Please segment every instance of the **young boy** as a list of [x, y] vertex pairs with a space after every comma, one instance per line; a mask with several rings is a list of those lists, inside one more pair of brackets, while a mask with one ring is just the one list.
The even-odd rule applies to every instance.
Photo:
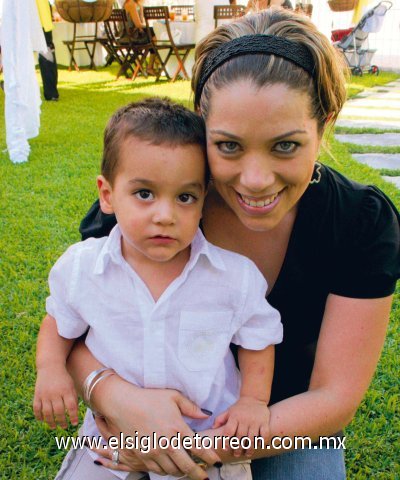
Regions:
[[[191, 429], [200, 430], [235, 421], [240, 432], [268, 436], [268, 406], [273, 370], [273, 345], [283, 339], [279, 313], [265, 301], [266, 282], [254, 264], [247, 258], [209, 244], [198, 228], [209, 176], [205, 155], [205, 132], [201, 117], [180, 106], [158, 98], [124, 106], [113, 115], [105, 131], [102, 173], [97, 180], [101, 208], [104, 213], [115, 213], [118, 222], [108, 238], [90, 239], [71, 246], [50, 271], [50, 296], [47, 300], [47, 311], [56, 321], [47, 320], [40, 329], [37, 352], [37, 379], [34, 403], [35, 416], [54, 427], [56, 422], [66, 426], [65, 409], [73, 423], [77, 424], [77, 401], [72, 381], [65, 367], [66, 359], [75, 339], [87, 331], [86, 344], [97, 359], [125, 379], [142, 387], [177, 389], [202, 408], [213, 413], [207, 420], [189, 420]], [[99, 432], [89, 409], [83, 428], [83, 435], [97, 436]], [[231, 341], [239, 346], [240, 376], [229, 348]], [[250, 469], [242, 466], [236, 478], [251, 478]], [[214, 467], [207, 470], [210, 478], [218, 478]], [[224, 479], [224, 465], [220, 473]]]

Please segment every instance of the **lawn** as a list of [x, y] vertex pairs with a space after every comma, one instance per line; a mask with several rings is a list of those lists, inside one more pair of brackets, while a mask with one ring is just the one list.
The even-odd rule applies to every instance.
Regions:
[[[40, 135], [30, 142], [32, 149], [28, 164], [12, 165], [5, 150], [4, 118], [0, 118], [0, 174], [3, 179], [0, 192], [3, 208], [0, 218], [0, 334], [3, 339], [3, 347], [0, 352], [2, 396], [0, 407], [0, 479], [53, 479], [65, 452], [57, 451], [53, 432], [33, 419], [31, 404], [35, 377], [34, 370], [35, 340], [44, 310], [45, 299], [47, 295], [47, 276], [51, 266], [68, 245], [79, 240], [78, 224], [96, 196], [95, 179], [99, 169], [103, 129], [110, 114], [121, 105], [151, 95], [167, 96], [186, 105], [190, 104], [190, 82], [169, 83], [138, 79], [133, 83], [124, 79], [115, 80], [115, 68], [75, 73], [60, 69], [60, 101], [43, 103]], [[399, 296], [397, 292], [388, 336], [380, 363], [372, 385], [353, 422], [347, 429], [346, 453], [349, 479], [392, 479], [400, 477], [397, 442], [400, 429], [398, 410], [399, 348], [398, 342], [400, 310]], [[321, 159], [355, 180], [375, 184], [382, 188], [400, 209], [400, 191], [382, 180], [377, 172], [354, 161], [346, 146], [329, 139], [332, 155], [323, 154]], [[369, 77], [352, 79], [350, 89], [353, 94], [371, 86]], [[391, 74], [371, 78], [373, 82], [385, 83], [396, 77]], [[4, 96], [0, 91], [0, 108], [4, 109]], [[56, 432], [59, 436], [66, 433], [60, 429]], [[73, 434], [75, 429], [69, 428], [68, 433]]]

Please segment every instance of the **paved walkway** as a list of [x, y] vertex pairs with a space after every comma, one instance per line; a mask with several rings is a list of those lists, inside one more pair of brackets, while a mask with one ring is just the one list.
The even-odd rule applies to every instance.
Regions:
[[[398, 171], [398, 176], [383, 176], [384, 179], [395, 184], [400, 190], [400, 153], [382, 153], [376, 148], [377, 153], [373, 153], [375, 147], [400, 147], [400, 79], [383, 86], [377, 87], [364, 91], [355, 98], [349, 100], [346, 104], [337, 123], [338, 126], [354, 128], [369, 128], [380, 129], [383, 133], [369, 134], [336, 134], [335, 138], [341, 142], [365, 146], [369, 146], [369, 153], [359, 154], [353, 154], [353, 158], [376, 169], [388, 169]], [[383, 132], [387, 130], [398, 130], [394, 133]]]

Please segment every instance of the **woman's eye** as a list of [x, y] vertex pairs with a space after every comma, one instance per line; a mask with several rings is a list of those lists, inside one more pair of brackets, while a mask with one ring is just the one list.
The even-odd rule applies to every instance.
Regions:
[[217, 145], [219, 150], [223, 153], [236, 153], [239, 148], [239, 147], [238, 143], [232, 141], [230, 142], [219, 142]]
[[193, 195], [186, 193], [179, 195], [179, 197], [178, 198], [181, 203], [186, 204], [191, 204], [195, 202], [196, 200], [196, 199]]
[[136, 192], [134, 194], [138, 199], [143, 200], [153, 200], [154, 198], [154, 197], [151, 191], [143, 189]]
[[280, 142], [275, 145], [274, 150], [281, 153], [292, 153], [297, 149], [298, 145], [298, 143], [290, 141], [282, 141], [284, 142]]

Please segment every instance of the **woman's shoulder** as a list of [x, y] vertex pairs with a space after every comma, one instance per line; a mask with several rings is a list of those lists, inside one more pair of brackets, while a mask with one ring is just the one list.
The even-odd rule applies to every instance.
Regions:
[[356, 226], [354, 222], [357, 218], [361, 220], [363, 225], [369, 220], [374, 221], [383, 215], [388, 215], [400, 221], [399, 213], [393, 203], [384, 192], [374, 185], [366, 185], [353, 180], [345, 176], [334, 169], [322, 164], [319, 170], [320, 177], [320, 181], [316, 188], [312, 185], [308, 188], [307, 193], [310, 197], [317, 196], [324, 200], [325, 209], [332, 212], [331, 218], [335, 219], [342, 222], [348, 217], [353, 223], [353, 228]]
[[312, 218], [306, 226], [314, 225], [315, 240], [323, 253], [327, 265], [329, 265], [331, 292], [341, 295], [358, 298], [375, 298], [388, 295], [393, 292], [396, 281], [400, 275], [400, 215], [391, 201], [380, 189], [373, 185], [364, 185], [347, 178], [332, 168], [324, 166], [321, 170], [321, 181], [316, 185], [310, 185], [313, 193], [308, 198], [308, 208], [312, 209], [313, 201], [317, 204], [316, 210], [308, 218]]

